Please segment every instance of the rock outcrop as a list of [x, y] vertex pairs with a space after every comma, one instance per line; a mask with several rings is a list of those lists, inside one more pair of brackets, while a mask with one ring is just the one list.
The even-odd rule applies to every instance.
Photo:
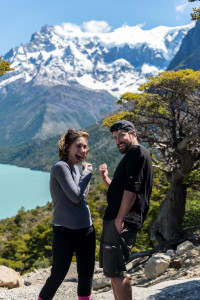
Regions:
[[176, 71], [180, 69], [192, 69], [196, 71], [200, 70], [200, 37], [199, 33], [200, 27], [200, 21], [197, 21], [195, 27], [189, 30], [187, 34], [184, 38], [182, 42], [181, 46], [179, 50], [168, 66], [168, 70], [174, 70]]
[[20, 274], [14, 270], [5, 266], [0, 266], [0, 286], [3, 287], [8, 287], [6, 288], [10, 289], [22, 286], [22, 280]]
[[168, 267], [169, 267], [170, 263], [170, 256], [162, 253], [154, 255], [152, 258], [151, 257], [145, 267], [144, 272], [147, 279], [153, 279], [157, 277], [161, 274], [163, 274]]

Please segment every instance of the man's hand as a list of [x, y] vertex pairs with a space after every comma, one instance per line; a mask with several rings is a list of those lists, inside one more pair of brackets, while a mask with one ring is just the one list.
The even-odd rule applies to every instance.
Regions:
[[122, 231], [124, 226], [124, 222], [123, 221], [126, 216], [130, 210], [136, 198], [136, 194], [130, 191], [126, 190], [125, 189], [123, 195], [122, 200], [118, 214], [115, 220], [115, 225], [119, 233], [121, 234]]
[[108, 177], [108, 173], [107, 166], [105, 163], [99, 166], [99, 171], [100, 175], [103, 180], [107, 177]]
[[124, 224], [123, 220], [121, 220], [117, 218], [115, 220], [115, 224], [116, 228], [120, 235], [122, 233], [124, 226]]
[[107, 187], [110, 185], [111, 181], [108, 176], [108, 173], [107, 166], [104, 162], [103, 164], [99, 166], [99, 172], [102, 179]]

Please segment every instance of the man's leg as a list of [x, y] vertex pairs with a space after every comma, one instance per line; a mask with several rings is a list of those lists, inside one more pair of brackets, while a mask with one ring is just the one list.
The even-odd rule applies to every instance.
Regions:
[[115, 299], [116, 300], [132, 300], [132, 288], [129, 279], [125, 277], [114, 277], [116, 278], [111, 278], [111, 282]]
[[111, 284], [114, 297], [115, 300], [118, 300], [118, 297], [116, 292], [115, 287], [112, 282], [112, 281], [111, 279]]
[[115, 226], [114, 220], [110, 221], [104, 221], [103, 233], [101, 243], [103, 255], [102, 259], [103, 263], [104, 274], [108, 277], [110, 277], [114, 296], [116, 300], [132, 300], [132, 290], [131, 285], [128, 278], [126, 278], [126, 270], [125, 261], [128, 260], [131, 249], [134, 244], [136, 239], [137, 231], [125, 225], [123, 231], [120, 236]]
[[[104, 268], [104, 273], [106, 276], [111, 278], [111, 283], [114, 296], [115, 300], [119, 300], [116, 287], [115, 280], [113, 282], [112, 279], [121, 278], [119, 277], [124, 275], [122, 275], [126, 270], [123, 259], [123, 255], [120, 249], [120, 236], [114, 224], [114, 220], [112, 221], [104, 221], [103, 232], [102, 232], [100, 252], [100, 266]], [[121, 283], [120, 281], [120, 285], [121, 287]]]
[[[111, 282], [115, 300], [122, 300], [126, 299], [127, 300], [132, 299], [132, 288], [129, 279], [126, 277], [111, 277]], [[124, 254], [128, 254], [128, 251], [130, 254], [131, 249], [135, 243], [136, 242], [137, 230], [135, 230], [131, 228], [126, 224], [121, 236], [124, 239], [121, 239], [121, 244], [123, 251]]]

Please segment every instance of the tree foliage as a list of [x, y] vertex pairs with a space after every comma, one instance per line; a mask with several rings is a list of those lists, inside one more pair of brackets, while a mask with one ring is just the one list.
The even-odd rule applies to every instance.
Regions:
[[[198, 8], [193, 8], [193, 13], [191, 15], [192, 20], [196, 21], [199, 20], [200, 20], [200, 7]], [[189, 0], [187, 1], [192, 2], [198, 1], [200, 0]]]
[[199, 149], [200, 101], [199, 97], [200, 77], [200, 72], [195, 72], [191, 70], [180, 70], [178, 71], [169, 71], [161, 73], [155, 77], [149, 77], [149, 82], [142, 85], [139, 89], [142, 93], [126, 93], [121, 96], [117, 103], [121, 105], [123, 112], [119, 112], [112, 116], [104, 120], [104, 124], [109, 126], [117, 120], [126, 118], [136, 123], [138, 127], [139, 137], [141, 137], [143, 142], [148, 142], [151, 148], [158, 150], [157, 154], [158, 160], [154, 159], [157, 167], [162, 166], [162, 171], [166, 174], [181, 167], [180, 172], [188, 174], [181, 162], [181, 153], [185, 151], [191, 154], [191, 158], [193, 163], [193, 169], [199, 168], [200, 153]]
[[[37, 208], [26, 212], [23, 207], [19, 210], [16, 216], [4, 220], [0, 220], [0, 263], [12, 268], [22, 273], [31, 271], [36, 268], [42, 268], [49, 267], [52, 263], [52, 226], [51, 222], [52, 218], [52, 203], [48, 203], [43, 207], [37, 207]], [[102, 220], [107, 202], [106, 201], [106, 187], [102, 184], [97, 185], [92, 185], [87, 198], [91, 213], [94, 220], [94, 224], [96, 231], [97, 244], [96, 253], [96, 260], [98, 259], [100, 242], [100, 237], [102, 229]]]
[[[153, 159], [154, 167], [163, 172], [170, 184], [168, 194], [163, 202], [159, 213], [156, 222], [154, 223], [152, 236], [159, 242], [172, 238], [179, 237], [183, 234], [181, 227], [185, 211], [185, 204], [187, 193], [187, 188], [194, 185], [194, 181], [199, 182], [197, 174], [200, 170], [200, 72], [195, 72], [192, 70], [181, 70], [177, 71], [169, 71], [161, 73], [155, 77], [148, 77], [149, 81], [141, 86], [139, 89], [142, 93], [124, 93], [117, 102], [121, 107], [121, 111], [105, 120], [104, 124], [109, 126], [119, 119], [125, 118], [134, 122], [139, 136], [143, 142], [147, 142], [156, 155]], [[177, 211], [177, 204], [179, 209]]]
[[14, 69], [10, 67], [10, 63], [6, 61], [3, 61], [1, 57], [0, 58], [0, 76], [4, 75], [7, 71], [9, 71], [14, 70]]
[[[52, 203], [47, 203], [45, 206], [36, 208], [32, 210], [26, 211], [22, 207], [18, 212], [16, 216], [2, 220], [0, 220], [0, 263], [23, 273], [31, 271], [34, 269], [49, 267], [52, 263], [52, 253], [51, 249], [52, 239], [52, 226], [51, 222], [52, 208]], [[141, 230], [138, 234], [136, 244], [133, 249], [133, 252], [143, 251], [152, 249], [153, 245], [150, 239], [152, 225], [160, 208], [161, 203], [165, 197], [169, 189], [169, 183], [164, 175], [161, 171], [156, 169], [154, 172], [154, 184], [152, 193], [150, 209], [148, 213], [147, 217]], [[92, 216], [94, 220], [94, 224], [96, 231], [96, 260], [98, 260], [101, 233], [102, 229], [102, 218], [107, 204], [106, 199], [106, 187], [102, 184], [92, 185], [91, 186], [88, 196], [88, 201]], [[200, 193], [189, 190], [188, 197], [186, 204], [186, 212], [184, 220], [184, 227], [194, 226], [199, 224], [200, 218], [200, 204], [198, 200]], [[75, 257], [73, 259], [75, 262]]]

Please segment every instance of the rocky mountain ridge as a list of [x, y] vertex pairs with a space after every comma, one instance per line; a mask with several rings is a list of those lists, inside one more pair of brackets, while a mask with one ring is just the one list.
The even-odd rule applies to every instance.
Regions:
[[3, 58], [9, 61], [15, 70], [4, 75], [0, 81], [0, 145], [14, 145], [33, 140], [44, 139], [64, 132], [67, 128], [71, 127], [76, 129], [86, 127], [101, 119], [103, 115], [109, 113], [115, 109], [115, 101], [120, 94], [129, 91], [135, 91], [146, 80], [146, 76], [155, 74], [166, 69], [170, 61], [178, 50], [185, 35], [195, 24], [171, 28], [162, 26], [149, 30], [143, 30], [141, 26], [130, 27], [124, 26], [111, 32], [92, 33], [83, 30], [78, 26], [66, 23], [61, 26], [44, 26], [41, 31], [33, 34], [30, 42], [10, 50]]
[[175, 71], [179, 69], [192, 69], [196, 71], [200, 69], [200, 37], [199, 33], [200, 29], [200, 21], [197, 21], [195, 27], [188, 31], [187, 35], [184, 38], [181, 46], [179, 50], [168, 66], [168, 70], [175, 70]]
[[138, 87], [145, 79], [145, 75], [157, 73], [166, 69], [169, 63], [178, 51], [183, 39], [187, 33], [194, 25], [193, 23], [186, 26], [172, 27], [159, 26], [150, 30], [143, 30], [141, 26], [124, 26], [111, 32], [98, 33], [94, 33], [83, 31], [81, 27], [69, 23], [65, 23], [61, 26], [47, 26], [42, 27], [41, 31], [33, 34], [30, 42], [10, 50], [3, 58], [10, 61], [15, 71], [6, 75], [0, 83], [0, 88], [7, 87], [11, 83], [21, 80], [26, 83], [32, 81], [33, 86], [39, 86], [44, 85], [48, 86], [63, 85], [68, 85], [75, 82], [87, 88], [91, 88], [95, 90], [103, 89], [117, 97], [127, 91], [136, 91]]

